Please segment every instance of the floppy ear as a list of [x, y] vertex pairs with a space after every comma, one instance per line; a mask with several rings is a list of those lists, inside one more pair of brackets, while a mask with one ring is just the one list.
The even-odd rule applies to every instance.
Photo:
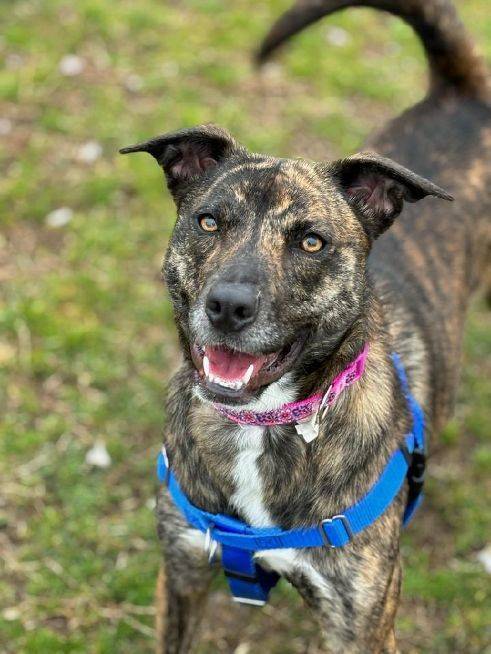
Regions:
[[342, 189], [349, 204], [353, 207], [367, 234], [371, 239], [375, 239], [389, 227], [402, 210], [404, 201], [415, 202], [429, 195], [452, 201], [452, 196], [433, 183], [389, 159], [373, 153], [361, 153], [336, 162], [332, 165], [331, 172]]
[[155, 137], [139, 144], [123, 148], [119, 152], [123, 154], [138, 152], [147, 152], [153, 156], [164, 170], [167, 181], [167, 185], [177, 202], [182, 197], [190, 183], [204, 175], [208, 169], [220, 163], [223, 159], [243, 150], [226, 130], [212, 124], [208, 124], [180, 130], [176, 132]]

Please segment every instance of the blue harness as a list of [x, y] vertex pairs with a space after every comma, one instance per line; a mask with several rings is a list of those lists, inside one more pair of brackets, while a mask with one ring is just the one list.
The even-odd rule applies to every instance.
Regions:
[[412, 415], [412, 431], [405, 436], [403, 444], [391, 456], [381, 475], [365, 496], [339, 514], [323, 520], [317, 525], [311, 527], [288, 530], [277, 528], [254, 528], [241, 521], [227, 515], [210, 513], [194, 506], [182, 491], [170, 468], [164, 448], [157, 458], [157, 475], [160, 483], [166, 483], [171, 497], [189, 524], [205, 533], [209, 551], [217, 543], [221, 544], [222, 564], [234, 601], [261, 606], [266, 603], [271, 588], [275, 586], [279, 578], [276, 573], [264, 570], [254, 559], [255, 551], [290, 548], [328, 547], [335, 548], [345, 546], [360, 532], [375, 522], [387, 509], [398, 494], [407, 478], [409, 490], [403, 521], [405, 526], [421, 502], [425, 463], [424, 418], [423, 411], [410, 392], [403, 364], [397, 354], [393, 354], [392, 359]]

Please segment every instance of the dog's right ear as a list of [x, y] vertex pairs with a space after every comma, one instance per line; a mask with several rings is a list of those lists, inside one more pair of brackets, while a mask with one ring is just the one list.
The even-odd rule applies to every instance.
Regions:
[[208, 124], [180, 130], [176, 132], [155, 137], [139, 144], [123, 148], [119, 152], [123, 154], [138, 152], [146, 152], [152, 155], [164, 170], [168, 187], [178, 204], [191, 184], [205, 174], [208, 169], [220, 164], [224, 159], [244, 150], [233, 138], [228, 131], [215, 125]]

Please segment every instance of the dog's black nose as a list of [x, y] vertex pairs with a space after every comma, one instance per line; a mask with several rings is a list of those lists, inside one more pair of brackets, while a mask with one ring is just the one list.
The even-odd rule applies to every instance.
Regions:
[[257, 315], [259, 303], [259, 295], [257, 287], [253, 285], [244, 283], [234, 283], [218, 282], [210, 291], [206, 300], [206, 305], [205, 310], [208, 317], [213, 326], [224, 332], [237, 331], [241, 330], [254, 321]]

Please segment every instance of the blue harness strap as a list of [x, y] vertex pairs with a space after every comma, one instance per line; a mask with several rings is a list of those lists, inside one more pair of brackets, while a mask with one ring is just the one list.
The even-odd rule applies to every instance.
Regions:
[[398, 355], [393, 354], [392, 359], [412, 415], [412, 431], [405, 436], [403, 444], [391, 456], [380, 476], [373, 486], [358, 502], [337, 515], [323, 520], [317, 525], [298, 529], [284, 530], [277, 528], [255, 528], [226, 514], [213, 514], [194, 506], [182, 491], [170, 468], [164, 447], [157, 457], [157, 478], [167, 485], [171, 497], [189, 524], [207, 534], [208, 538], [221, 544], [222, 556], [222, 565], [232, 593], [236, 601], [262, 606], [267, 600], [270, 589], [276, 584], [279, 577], [276, 573], [264, 570], [254, 559], [255, 552], [262, 550], [317, 547], [328, 546], [332, 548], [345, 546], [360, 532], [372, 524], [386, 511], [400, 491], [407, 478], [409, 489], [403, 521], [405, 526], [421, 502], [425, 460], [424, 419], [423, 411], [410, 392], [404, 368]]
[[408, 524], [416, 510], [420, 505], [424, 497], [422, 492], [423, 488], [426, 463], [425, 425], [424, 414], [422, 409], [413, 396], [410, 391], [405, 369], [401, 360], [398, 354], [393, 353], [392, 358], [402, 389], [411, 412], [413, 423], [411, 432], [414, 436], [415, 444], [407, 474], [409, 488], [406, 507], [403, 519], [404, 527]]
[[222, 545], [222, 566], [232, 594], [235, 601], [258, 606], [264, 605], [267, 601], [270, 591], [276, 584], [280, 576], [274, 572], [269, 572], [263, 569], [254, 559], [254, 554], [247, 550]]

